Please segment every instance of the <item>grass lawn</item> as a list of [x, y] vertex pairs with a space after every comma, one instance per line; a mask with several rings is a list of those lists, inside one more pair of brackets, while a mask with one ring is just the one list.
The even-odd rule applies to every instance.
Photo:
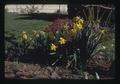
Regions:
[[22, 31], [32, 32], [30, 31], [32, 30], [41, 30], [45, 28], [50, 22], [50, 21], [41, 20], [41, 19], [36, 20], [32, 19], [31, 20], [29, 19], [18, 19], [24, 17], [24, 16], [18, 14], [12, 13], [7, 13], [6, 11], [5, 16], [5, 39], [6, 37], [5, 41], [5, 45], [6, 43], [5, 47], [9, 47], [11, 44], [10, 40], [11, 41], [19, 41], [18, 38], [18, 37]]

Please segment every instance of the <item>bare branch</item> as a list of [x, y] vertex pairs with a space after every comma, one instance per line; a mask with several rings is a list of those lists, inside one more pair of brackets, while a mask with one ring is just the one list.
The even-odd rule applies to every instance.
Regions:
[[101, 5], [83, 5], [81, 6], [87, 7], [94, 6], [99, 7], [110, 10], [114, 10], [115, 8], [105, 6]]

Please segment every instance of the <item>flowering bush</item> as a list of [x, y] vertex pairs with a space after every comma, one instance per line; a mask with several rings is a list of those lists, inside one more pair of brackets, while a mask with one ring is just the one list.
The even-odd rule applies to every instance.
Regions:
[[[100, 45], [101, 47], [101, 43], [104, 42], [105, 34], [106, 33], [108, 32], [108, 29], [107, 29], [100, 27], [100, 23], [99, 25], [98, 23], [99, 27], [94, 24], [96, 22], [90, 23], [93, 22], [89, 20], [87, 21], [83, 20], [80, 16], [77, 16], [72, 19], [74, 20], [63, 20], [59, 19], [54, 21], [47, 29], [48, 37], [53, 40], [50, 40], [49, 43], [51, 43], [51, 51], [49, 52], [55, 52], [57, 57], [60, 56], [65, 59], [64, 60], [68, 65], [66, 66], [74, 65], [72, 66], [79, 67], [83, 64], [85, 67], [87, 60], [88, 59], [95, 55], [96, 50]], [[104, 46], [103, 46], [104, 48], [106, 47]]]
[[57, 31], [66, 30], [67, 29], [71, 29], [72, 27], [72, 21], [69, 19], [59, 19], [55, 20], [52, 24], [50, 24], [48, 28], [45, 29], [45, 31], [51, 32], [55, 33]]
[[[100, 26], [96, 26], [95, 22], [92, 22], [92, 20], [85, 21], [82, 17], [78, 16], [77, 16], [72, 19], [58, 19], [56, 20], [47, 27], [44, 31], [34, 30], [29, 33], [25, 31], [24, 30], [21, 34], [21, 41], [20, 46], [23, 46], [18, 49], [22, 56], [24, 56], [27, 54], [29, 55], [36, 54], [37, 59], [41, 59], [42, 61], [47, 60], [46, 62], [54, 66], [55, 65], [65, 65], [67, 69], [68, 68], [70, 67], [75, 68], [84, 68], [86, 64], [88, 59], [89, 59], [96, 54], [97, 50], [98, 51], [100, 50], [98, 49], [100, 46], [104, 49], [107, 48], [103, 45], [101, 45], [104, 41], [104, 38], [108, 37], [104, 34], [107, 34], [108, 30], [107, 28], [104, 28], [99, 25], [101, 24], [97, 24]], [[35, 58], [34, 56], [33, 58]]]

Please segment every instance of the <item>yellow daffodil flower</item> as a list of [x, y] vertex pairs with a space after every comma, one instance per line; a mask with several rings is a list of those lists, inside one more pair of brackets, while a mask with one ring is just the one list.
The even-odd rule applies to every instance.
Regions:
[[81, 23], [77, 23], [76, 26], [78, 29], [82, 29], [83, 27]]
[[65, 44], [66, 42], [66, 40], [64, 38], [60, 37], [60, 41], [59, 39], [60, 44]]
[[22, 34], [27, 34], [27, 32], [23, 31]]
[[106, 46], [102, 46], [103, 49], [106, 49]]
[[56, 45], [52, 43], [51, 45], [51, 49], [52, 51], [56, 51], [57, 47]]
[[39, 33], [36, 31], [34, 29], [32, 33], [33, 37], [39, 37]]
[[101, 33], [104, 34], [105, 32], [105, 30], [101, 30]]
[[79, 22], [83, 24], [84, 20], [83, 19], [82, 20], [80, 16], [76, 16], [75, 19], [75, 21]]
[[80, 16], [77, 16], [75, 17], [76, 21], [80, 20]]
[[28, 38], [28, 33], [24, 31], [22, 33], [22, 38], [23, 40], [27, 40]]
[[36, 37], [39, 37], [39, 34], [37, 32]]
[[32, 32], [33, 36], [36, 36], [37, 32], [38, 31], [33, 30], [33, 34]]
[[82, 19], [80, 19], [80, 23], [83, 24], [84, 22], [84, 20]]
[[83, 27], [81, 23], [73, 23], [73, 28], [78, 30], [79, 28], [81, 30]]
[[75, 29], [76, 28], [72, 29], [71, 30], [72, 33], [76, 33], [78, 31]]
[[23, 36], [23, 39], [27, 40], [28, 37], [25, 33]]
[[68, 25], [66, 23], [64, 26], [64, 29], [68, 29]]

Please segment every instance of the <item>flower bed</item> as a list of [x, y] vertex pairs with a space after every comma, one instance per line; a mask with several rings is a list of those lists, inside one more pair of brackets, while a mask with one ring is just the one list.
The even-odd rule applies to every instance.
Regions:
[[[5, 58], [8, 60], [10, 60], [11, 56], [15, 56], [17, 57], [12, 57], [12, 60], [17, 60], [18, 62], [22, 61], [23, 62], [28, 62], [28, 61], [32, 63], [40, 63], [44, 65], [57, 66], [61, 66], [67, 68], [65, 69], [70, 69], [74, 71], [82, 70], [83, 71], [87, 69], [87, 64], [91, 63], [90, 59], [91, 60], [97, 60], [99, 59], [93, 57], [97, 55], [96, 54], [100, 52], [104, 52], [106, 54], [103, 56], [107, 56], [108, 54], [106, 50], [107, 46], [104, 45], [104, 43], [110, 39], [109, 33], [110, 29], [109, 28], [105, 26], [101, 26], [102, 21], [99, 19], [94, 20], [91, 16], [88, 20], [83, 19], [81, 16], [76, 16], [72, 19], [67, 19], [69, 18], [63, 19], [57, 19], [48, 26], [44, 31], [34, 30], [29, 33], [27, 31], [23, 31], [20, 35], [20, 37], [21, 41], [15, 46], [14, 46], [8, 51], [6, 55], [9, 55]], [[109, 68], [113, 60], [105, 58], [106, 61], [108, 61], [106, 65], [110, 65], [106, 68], [109, 70], [108, 68]], [[101, 66], [104, 68], [104, 64], [103, 67], [100, 63]]]

